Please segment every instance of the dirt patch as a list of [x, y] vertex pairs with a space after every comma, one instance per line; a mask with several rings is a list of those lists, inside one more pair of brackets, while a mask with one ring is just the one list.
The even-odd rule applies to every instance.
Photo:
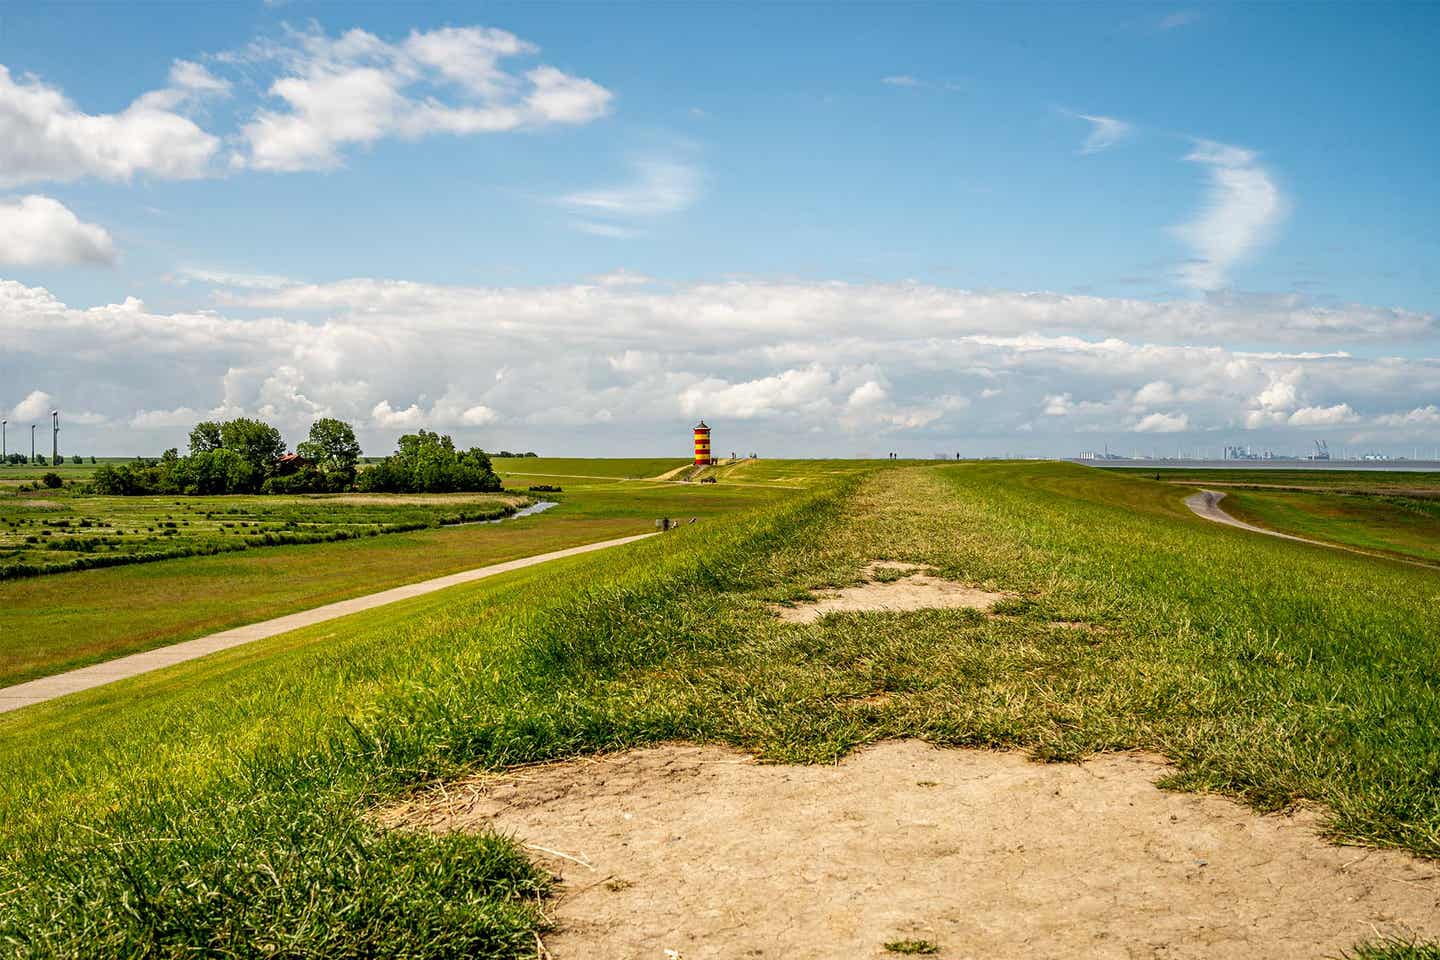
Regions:
[[1152, 784], [1167, 768], [1156, 757], [1108, 754], [1082, 764], [1036, 764], [1017, 753], [937, 749], [916, 741], [883, 743], [857, 752], [837, 766], [761, 765], [730, 749], [675, 744], [530, 769], [449, 785], [442, 793], [384, 814], [387, 824], [438, 830], [495, 830], [514, 835], [564, 881], [552, 912], [559, 929], [544, 940], [555, 960], [628, 960], [632, 958], [785, 958], [883, 958], [885, 941], [932, 940], [944, 957], [1163, 958], [1307, 958], [1331, 956], [1377, 935], [1440, 936], [1440, 866], [1401, 853], [1334, 846], [1318, 838], [1313, 813], [1262, 816], [1220, 797], [1162, 792]]
[[942, 608], [964, 608], [988, 611], [999, 601], [1007, 598], [1006, 594], [985, 591], [931, 575], [932, 567], [895, 561], [874, 561], [865, 568], [866, 582], [859, 585], [814, 593], [810, 602], [794, 606], [776, 605], [772, 608], [779, 618], [790, 622], [811, 623], [832, 612], [901, 611]]
[[19, 500], [13, 505], [21, 507], [45, 509], [61, 509], [61, 504], [48, 500], [26, 499], [28, 500]]

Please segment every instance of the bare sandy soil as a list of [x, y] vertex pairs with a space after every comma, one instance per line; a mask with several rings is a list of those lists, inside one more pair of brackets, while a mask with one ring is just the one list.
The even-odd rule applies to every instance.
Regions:
[[837, 766], [762, 765], [728, 748], [670, 745], [516, 771], [455, 784], [381, 816], [388, 825], [439, 830], [495, 830], [514, 835], [563, 880], [544, 947], [555, 960], [881, 958], [887, 942], [909, 939], [936, 944], [941, 958], [1313, 958], [1333, 955], [1378, 935], [1440, 936], [1440, 865], [1396, 852], [1330, 845], [1318, 837], [1314, 813], [1262, 816], [1221, 797], [1163, 792], [1153, 785], [1166, 766], [1150, 755], [1105, 755], [1082, 764], [1035, 764], [1019, 753], [937, 749], [916, 741], [882, 743], [857, 752]]
[[792, 622], [811, 623], [832, 612], [903, 611], [937, 608], [966, 608], [988, 611], [997, 602], [1005, 598], [1004, 594], [985, 591], [933, 576], [926, 572], [934, 568], [892, 561], [874, 561], [865, 568], [865, 576], [872, 579], [886, 572], [901, 578], [887, 581], [871, 579], [859, 585], [815, 593], [810, 602], [794, 606], [777, 605], [773, 608], [780, 619]]

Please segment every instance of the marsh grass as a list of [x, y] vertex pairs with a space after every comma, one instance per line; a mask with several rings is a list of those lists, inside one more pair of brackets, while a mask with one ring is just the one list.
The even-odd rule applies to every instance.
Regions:
[[[465, 772], [675, 739], [730, 743], [776, 761], [831, 762], [863, 743], [899, 736], [958, 746], [1023, 748], [1042, 760], [1074, 760], [1098, 751], [1149, 748], [1175, 761], [1170, 787], [1224, 792], [1268, 811], [1305, 799], [1324, 804], [1332, 836], [1440, 856], [1440, 653], [1440, 582], [1433, 573], [1205, 524], [1187, 513], [1174, 486], [1062, 465], [969, 464], [938, 469], [897, 469], [811, 485], [811, 492], [723, 524], [701, 525], [624, 549], [370, 613], [0, 720], [0, 757], [11, 774], [0, 793], [6, 835], [0, 867], [0, 940], [26, 956], [129, 955], [519, 957], [531, 952], [545, 880], [496, 837], [386, 834], [365, 811]], [[853, 583], [875, 557], [933, 565], [944, 576], [1019, 597], [994, 616], [965, 610], [835, 614], [805, 626], [776, 620], [769, 605], [828, 585]], [[1428, 957], [1432, 947], [1378, 943], [1356, 949], [1365, 960]]]

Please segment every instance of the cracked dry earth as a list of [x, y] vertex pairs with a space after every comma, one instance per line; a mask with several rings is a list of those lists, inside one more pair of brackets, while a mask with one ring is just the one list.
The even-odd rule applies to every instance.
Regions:
[[556, 960], [881, 958], [887, 941], [918, 939], [938, 945], [940, 958], [1332, 958], [1377, 935], [1440, 937], [1440, 865], [1397, 852], [1331, 845], [1319, 837], [1314, 813], [1262, 816], [1221, 797], [1160, 791], [1153, 783], [1168, 770], [1158, 757], [1106, 754], [1081, 764], [1038, 764], [1015, 752], [937, 749], [917, 741], [891, 741], [867, 747], [834, 766], [768, 765], [721, 747], [672, 744], [478, 777], [384, 813], [392, 826], [443, 831], [492, 829], [514, 836], [562, 879], [544, 946]]

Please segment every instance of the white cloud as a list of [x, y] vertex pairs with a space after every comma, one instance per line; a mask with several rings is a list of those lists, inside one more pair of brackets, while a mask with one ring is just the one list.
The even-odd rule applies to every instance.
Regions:
[[286, 171], [327, 169], [340, 165], [346, 146], [371, 144], [384, 138], [416, 139], [436, 134], [470, 135], [565, 124], [584, 124], [607, 114], [614, 95], [597, 83], [542, 65], [516, 75], [501, 66], [505, 59], [537, 53], [537, 47], [505, 31], [475, 26], [412, 32], [406, 40], [394, 44], [357, 28], [334, 38], [319, 32], [292, 33], [284, 43], [256, 44], [237, 58], [253, 63], [279, 63], [283, 71], [267, 92], [285, 106], [260, 110], [240, 131], [249, 148], [232, 162], [264, 170]]
[[647, 158], [633, 162], [634, 175], [630, 181], [621, 184], [570, 193], [558, 198], [558, 203], [594, 215], [630, 218], [659, 216], [683, 211], [692, 205], [699, 196], [701, 183], [700, 173], [694, 166], [677, 160], [664, 158]]
[[1340, 403], [1325, 407], [1315, 406], [1305, 407], [1297, 410], [1289, 416], [1287, 422], [1292, 426], [1331, 426], [1353, 422], [1358, 419], [1354, 410], [1346, 403]]
[[1128, 137], [1134, 128], [1129, 123], [1112, 117], [1079, 113], [1070, 113], [1069, 115], [1091, 123], [1091, 130], [1079, 153], [1084, 154], [1093, 154], [1109, 149]]
[[1148, 415], [1139, 420], [1133, 428], [1134, 432], [1142, 432], [1173, 433], [1186, 431], [1190, 425], [1188, 415], [1181, 413], [1161, 413], [1157, 412]]
[[607, 223], [592, 221], [578, 220], [572, 222], [573, 228], [580, 232], [615, 239], [626, 239], [641, 235], [642, 231], [632, 228]]
[[90, 115], [83, 112], [57, 89], [30, 75], [16, 82], [5, 67], [0, 65], [0, 187], [43, 181], [71, 181], [87, 177], [125, 181], [140, 173], [164, 179], [189, 179], [206, 175], [221, 141], [178, 111], [178, 107], [202, 94], [217, 92], [203, 68], [178, 61], [171, 74], [172, 84], [183, 84], [142, 95], [119, 113]]
[[1193, 259], [1181, 267], [1181, 280], [1195, 289], [1212, 290], [1223, 287], [1229, 270], [1266, 241], [1285, 214], [1285, 203], [1279, 189], [1252, 151], [1202, 139], [1185, 159], [1207, 167], [1210, 184], [1205, 204], [1195, 219], [1174, 229], [1175, 235], [1192, 248]]
[[910, 88], [920, 86], [922, 81], [912, 75], [906, 74], [884, 76], [881, 79], [881, 83], [889, 86]]
[[[1081, 434], [1106, 434], [1112, 443], [1147, 432], [1187, 433], [1213, 443], [1254, 442], [1292, 450], [1309, 430], [1359, 430], [1421, 442], [1440, 441], [1440, 413], [1413, 400], [1440, 395], [1440, 359], [1425, 359], [1440, 339], [1433, 317], [1384, 310], [1210, 300], [1161, 304], [1046, 294], [978, 293], [912, 284], [735, 281], [656, 285], [580, 283], [540, 287], [462, 287], [360, 278], [334, 283], [223, 287], [219, 299], [245, 308], [158, 313], [135, 298], [88, 308], [70, 307], [42, 288], [0, 280], [0, 317], [9, 358], [20, 368], [46, 371], [36, 389], [64, 395], [61, 402], [134, 426], [95, 436], [124, 454], [182, 444], [189, 424], [210, 416], [264, 415], [293, 442], [321, 412], [356, 423], [368, 451], [389, 449], [396, 435], [422, 426], [454, 433], [458, 442], [550, 449], [655, 451], [698, 415], [725, 431], [721, 444], [773, 453], [852, 453], [870, 437], [897, 434], [890, 447], [931, 449], [1006, 450], [1022, 436], [1035, 452], [1079, 452]], [[1336, 347], [1348, 338], [1372, 344], [1360, 354], [1306, 351], [1319, 331]], [[1248, 353], [1223, 346], [1228, 337], [1273, 340], [1273, 348]], [[984, 417], [972, 414], [969, 397], [985, 397]], [[1406, 344], [1399, 354], [1386, 353], [1384, 343]]]
[[1384, 415], [1377, 417], [1376, 422], [1385, 426], [1403, 426], [1407, 427], [1416, 426], [1440, 427], [1440, 407], [1433, 404], [1423, 407], [1417, 407], [1407, 412]]
[[62, 203], [46, 196], [30, 195], [8, 200], [0, 199], [0, 263], [21, 266], [61, 266], [85, 264], [113, 264], [117, 256], [112, 238], [103, 227], [82, 221]]
[[49, 394], [40, 390], [33, 390], [11, 410], [10, 418], [14, 420], [28, 420], [48, 417], [55, 406], [55, 399]]
[[591, 277], [590, 281], [601, 286], [611, 287], [642, 286], [653, 283], [654, 279], [648, 276], [621, 268], [607, 273]]
[[276, 290], [297, 285], [301, 282], [286, 277], [270, 274], [260, 274], [195, 267], [183, 266], [174, 270], [169, 278], [181, 283], [200, 282], [222, 287], [246, 290]]
[[885, 401], [888, 396], [888, 391], [881, 385], [873, 380], [868, 380], [851, 392], [846, 402], [848, 407], [859, 409], [871, 408]]
[[1134, 399], [1135, 404], [1142, 407], [1172, 403], [1175, 399], [1175, 391], [1173, 385], [1166, 381], [1161, 380], [1148, 383], [1136, 391]]
[[370, 418], [373, 423], [381, 427], [392, 428], [396, 427], [411, 428], [422, 426], [426, 420], [425, 412], [416, 404], [412, 403], [409, 407], [398, 410], [393, 408], [388, 401], [382, 400], [374, 405], [370, 412]]

